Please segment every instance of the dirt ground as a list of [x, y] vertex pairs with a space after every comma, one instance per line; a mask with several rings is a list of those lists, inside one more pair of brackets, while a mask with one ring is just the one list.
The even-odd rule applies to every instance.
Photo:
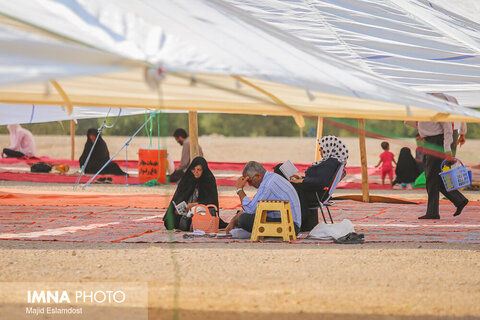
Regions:
[[[119, 282], [144, 281], [148, 283], [148, 295], [149, 319], [424, 319], [480, 318], [480, 245], [455, 244], [391, 243], [352, 245], [323, 244], [319, 245], [296, 245], [273, 243], [185, 244], [71, 243], [29, 241], [0, 241], [0, 282], [66, 281], [70, 282], [109, 281]], [[208, 159], [212, 161], [279, 161], [290, 159], [294, 162], [311, 162], [314, 155], [314, 140], [310, 138], [243, 138], [201, 137], [200, 142]], [[39, 153], [53, 158], [69, 158], [69, 137], [36, 137]], [[73, 192], [70, 185], [11, 182], [1, 181], [0, 189], [11, 188], [34, 191]], [[126, 193], [172, 192], [160, 189], [128, 188], [121, 186], [91, 186], [87, 192]], [[480, 142], [472, 141], [462, 149], [464, 162], [479, 162]], [[369, 139], [367, 145], [370, 166], [376, 164], [380, 151], [379, 140]], [[350, 165], [359, 165], [357, 139], [344, 139], [351, 150]], [[401, 192], [403, 197], [419, 199], [425, 197], [424, 191], [378, 190], [380, 194]], [[24, 302], [24, 297], [12, 295], [0, 303], [0, 310], [9, 304]], [[122, 138], [106, 137], [111, 153], [121, 145]], [[165, 139], [175, 159], [179, 157], [180, 147], [171, 139]], [[77, 158], [83, 146], [84, 137], [77, 137]], [[234, 187], [221, 187], [220, 194], [231, 194]], [[134, 152], [139, 146], [131, 144], [129, 158], [136, 159]], [[401, 145], [393, 144], [392, 151], [397, 154]], [[6, 136], [0, 136], [0, 144], [7, 144]], [[343, 189], [340, 193], [360, 193]], [[137, 144], [148, 143], [145, 138]], [[478, 193], [471, 193], [472, 197], [478, 198]]]
[[[2, 261], [0, 281], [147, 281], [149, 291], [149, 319], [171, 319], [177, 306], [181, 319], [429, 319], [480, 318], [480, 245], [412, 244], [395, 243], [354, 245], [299, 245], [256, 243], [226, 244], [112, 244], [62, 243], [23, 241], [0, 241], [0, 254]], [[175, 285], [175, 270], [179, 271], [179, 286]], [[178, 304], [174, 300], [176, 287], [179, 291]]]

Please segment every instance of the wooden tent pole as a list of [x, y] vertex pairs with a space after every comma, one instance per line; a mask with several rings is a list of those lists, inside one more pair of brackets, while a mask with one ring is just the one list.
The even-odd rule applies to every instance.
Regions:
[[[51, 83], [57, 91], [58, 93], [62, 98], [64, 102], [67, 109], [67, 115], [71, 115], [73, 111], [73, 105], [70, 99], [58, 82], [54, 80], [50, 80]], [[75, 140], [74, 142], [75, 136], [75, 125], [73, 120], [71, 120], [70, 124], [71, 146], [71, 160], [74, 160]]]
[[74, 120], [70, 120], [70, 126], [71, 144], [71, 160], [75, 160], [75, 124]]
[[320, 160], [320, 153], [319, 149], [317, 145], [317, 141], [322, 137], [323, 133], [323, 117], [318, 117], [317, 124], [317, 139], [315, 142], [315, 162]]
[[190, 158], [192, 161], [195, 157], [199, 156], [198, 135], [198, 121], [197, 112], [195, 111], [189, 111], [189, 126], [190, 148]]
[[368, 180], [367, 159], [366, 150], [365, 127], [365, 119], [358, 119], [358, 129], [360, 149], [361, 161], [362, 184], [362, 196], [363, 202], [370, 202], [369, 187]]

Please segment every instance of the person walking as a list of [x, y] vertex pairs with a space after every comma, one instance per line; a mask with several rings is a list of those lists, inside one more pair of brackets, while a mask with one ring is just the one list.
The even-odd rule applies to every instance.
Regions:
[[428, 151], [424, 156], [423, 162], [425, 170], [426, 186], [428, 198], [427, 209], [425, 214], [417, 219], [440, 219], [439, 210], [439, 191], [456, 206], [456, 210], [454, 216], [460, 215], [463, 209], [468, 203], [468, 199], [461, 193], [457, 190], [447, 192], [439, 174], [441, 170], [441, 163], [445, 157], [450, 163], [455, 160], [452, 156], [451, 147], [453, 140], [453, 130], [451, 122], [428, 122], [418, 121], [418, 132], [427, 144], [425, 147]]

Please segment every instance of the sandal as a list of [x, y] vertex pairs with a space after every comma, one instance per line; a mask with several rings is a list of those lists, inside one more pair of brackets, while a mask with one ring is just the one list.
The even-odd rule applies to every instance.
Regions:
[[364, 238], [364, 234], [358, 234], [354, 232], [353, 232], [334, 240], [335, 243], [344, 244], [362, 244], [365, 242]]

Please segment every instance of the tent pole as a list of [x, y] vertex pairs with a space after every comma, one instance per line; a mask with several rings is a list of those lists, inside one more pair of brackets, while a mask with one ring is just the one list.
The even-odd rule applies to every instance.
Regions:
[[189, 111], [189, 125], [190, 147], [190, 158], [192, 161], [195, 157], [199, 156], [198, 135], [198, 121], [197, 112], [195, 111]]
[[362, 183], [362, 198], [363, 202], [369, 202], [370, 200], [368, 180], [367, 159], [366, 151], [365, 126], [365, 119], [358, 119], [358, 129], [360, 149], [361, 161]]
[[71, 120], [70, 121], [70, 127], [71, 145], [71, 160], [75, 160], [75, 123], [73, 119]]
[[320, 152], [318, 147], [317, 146], [317, 141], [322, 137], [323, 133], [323, 117], [318, 117], [317, 124], [317, 139], [315, 142], [315, 162], [320, 160]]
[[[73, 111], [73, 105], [71, 101], [68, 96], [63, 89], [58, 83], [58, 82], [54, 80], [50, 80], [51, 83], [55, 88], [64, 101], [67, 108], [67, 111], [68, 115], [71, 115]], [[71, 120], [70, 124], [71, 146], [71, 160], [74, 160], [75, 140], [74, 142], [75, 136], [75, 127], [74, 120]]]

